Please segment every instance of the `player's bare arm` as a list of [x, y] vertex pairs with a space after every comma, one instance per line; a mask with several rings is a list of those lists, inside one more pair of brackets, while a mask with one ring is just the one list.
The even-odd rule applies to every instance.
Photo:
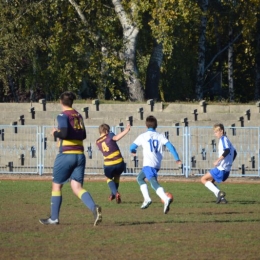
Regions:
[[113, 139], [114, 141], [118, 141], [122, 138], [130, 131], [131, 127], [131, 125], [129, 124], [127, 124], [126, 128], [120, 133], [114, 136]]

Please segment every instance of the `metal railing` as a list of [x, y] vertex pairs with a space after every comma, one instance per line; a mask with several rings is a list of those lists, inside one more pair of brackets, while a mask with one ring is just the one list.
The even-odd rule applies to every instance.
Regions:
[[[4, 125], [0, 125], [0, 173], [17, 174], [51, 174], [55, 158], [58, 152], [57, 141], [49, 134], [53, 126]], [[175, 147], [183, 163], [181, 167], [176, 164], [174, 159], [170, 152], [165, 147], [164, 152], [164, 157], [159, 174], [161, 175], [182, 176], [186, 177], [193, 176], [200, 176], [204, 174], [213, 167], [213, 161], [218, 157], [217, 152], [218, 140], [213, 136], [213, 127], [201, 126], [158, 126], [157, 131], [164, 134]], [[228, 137], [231, 141], [236, 149], [238, 154], [234, 162], [230, 176], [233, 177], [260, 177], [260, 127], [226, 127], [225, 130]], [[141, 171], [143, 161], [142, 148], [138, 148], [137, 156], [133, 157], [130, 153], [129, 148], [137, 136], [146, 131], [146, 127], [133, 126], [128, 134], [118, 142], [119, 147], [124, 158], [126, 166], [123, 175], [136, 175]], [[103, 157], [96, 145], [96, 140], [99, 136], [98, 130], [98, 126], [86, 126], [87, 138], [84, 142], [85, 152], [87, 159], [85, 174], [93, 175], [98, 174], [103, 174]], [[111, 126], [111, 130], [116, 134], [123, 130], [124, 126]]]

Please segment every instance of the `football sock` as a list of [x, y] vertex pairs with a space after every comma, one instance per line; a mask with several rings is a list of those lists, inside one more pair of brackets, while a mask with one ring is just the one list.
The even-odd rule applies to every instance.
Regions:
[[145, 201], [151, 201], [151, 199], [149, 195], [148, 188], [147, 184], [142, 184], [140, 187], [140, 189], [144, 198]]
[[166, 201], [169, 199], [167, 195], [165, 193], [163, 188], [162, 187], [158, 187], [160, 188], [157, 188], [156, 193], [161, 199], [161, 200]]
[[62, 196], [61, 191], [52, 191], [51, 202], [51, 219], [54, 220], [59, 219], [59, 213], [62, 201]]
[[95, 209], [95, 203], [89, 192], [88, 192], [84, 189], [82, 189], [79, 194], [78, 196], [87, 207], [93, 212]]
[[110, 189], [112, 194], [116, 195], [117, 191], [116, 183], [111, 179], [107, 179], [107, 183]]
[[218, 190], [217, 186], [214, 185], [211, 181], [207, 181], [205, 184], [205, 188], [206, 187], [215, 194], [216, 198], [218, 196], [219, 188]]
[[114, 180], [116, 187], [117, 191], [118, 191], [120, 180], [120, 176], [116, 176], [115, 175]]

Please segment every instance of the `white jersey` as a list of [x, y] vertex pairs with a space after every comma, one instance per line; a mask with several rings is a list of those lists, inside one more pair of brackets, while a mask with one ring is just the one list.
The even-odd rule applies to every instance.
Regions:
[[163, 135], [155, 131], [148, 130], [148, 131], [138, 136], [134, 142], [132, 142], [138, 146], [142, 146], [143, 150], [143, 166], [147, 166], [152, 167], [158, 169], [160, 169], [161, 163], [163, 157], [163, 153], [162, 149], [165, 144], [170, 141]]
[[219, 139], [218, 150], [219, 157], [223, 154], [225, 149], [230, 149], [230, 153], [222, 160], [221, 160], [219, 165], [216, 167], [220, 170], [230, 171], [231, 169], [234, 157], [234, 153], [235, 149], [228, 138], [224, 135]]

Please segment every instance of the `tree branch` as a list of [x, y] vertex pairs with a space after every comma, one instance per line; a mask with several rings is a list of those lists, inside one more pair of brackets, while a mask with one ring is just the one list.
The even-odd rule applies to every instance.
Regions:
[[82, 22], [86, 25], [87, 25], [87, 21], [79, 5], [73, 0], [69, 0], [69, 1], [73, 6], [77, 12]]
[[231, 42], [225, 47], [216, 54], [205, 68], [204, 71], [206, 71], [212, 64], [217, 57], [223, 52], [227, 49], [239, 38], [242, 33], [241, 31], [232, 41], [233, 42]]

